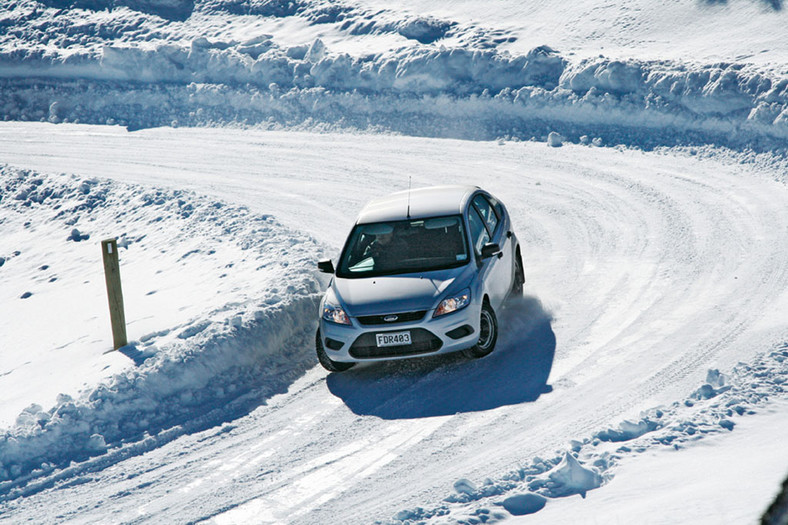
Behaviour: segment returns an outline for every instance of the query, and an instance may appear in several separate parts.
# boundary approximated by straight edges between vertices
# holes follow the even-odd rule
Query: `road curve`
[[[542,143],[490,143],[396,137],[201,129],[158,129],[129,133],[119,128],[1,123],[0,160],[39,171],[66,172],[162,186],[187,188],[273,215],[325,243],[327,255],[335,255],[357,211],[369,198],[406,187],[409,174],[415,186],[458,182],[479,184],[501,198],[510,210],[525,252],[526,297],[501,314],[503,336],[494,354],[474,363],[452,356],[409,363],[360,367],[347,373],[328,375],[317,365],[283,394],[229,425],[184,437],[64,487],[42,491],[16,504],[19,517],[47,520],[60,515],[84,522],[174,519],[178,521],[327,523],[384,521],[403,508],[438,506],[461,477],[479,483],[500,477],[534,456],[543,456],[643,410],[683,398],[703,381],[707,368],[727,369],[785,341],[788,329],[780,313],[788,310],[788,190],[770,165],[742,162],[719,153],[701,158],[678,152],[645,152],[569,145],[550,149]]]

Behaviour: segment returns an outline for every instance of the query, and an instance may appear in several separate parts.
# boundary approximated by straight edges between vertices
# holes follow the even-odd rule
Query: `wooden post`
[[[125,317],[118,257],[117,242],[114,238],[101,241],[105,275],[108,297],[113,338],[114,351],[126,345],[127,341]]]

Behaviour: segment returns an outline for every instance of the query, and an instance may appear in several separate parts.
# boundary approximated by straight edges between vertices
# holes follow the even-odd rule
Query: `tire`
[[[498,335],[498,325],[495,313],[487,301],[485,301],[482,307],[480,318],[480,331],[479,338],[474,346],[465,350],[464,353],[468,358],[481,358],[491,353],[494,349]]]
[[[316,351],[319,362],[325,369],[331,372],[343,372],[353,367],[355,363],[338,362],[329,358],[323,345],[319,328],[316,333]]]
[[[510,294],[510,298],[519,298],[523,296],[524,282],[525,280],[523,266],[521,258],[518,254],[515,258],[514,280]]]

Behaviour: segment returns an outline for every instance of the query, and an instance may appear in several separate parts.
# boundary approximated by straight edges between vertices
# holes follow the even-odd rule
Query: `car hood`
[[[411,274],[352,279],[335,278],[332,286],[335,293],[347,310],[347,313],[353,317],[424,310],[428,310],[436,306],[437,302],[447,294],[461,289],[468,266],[453,269]]]

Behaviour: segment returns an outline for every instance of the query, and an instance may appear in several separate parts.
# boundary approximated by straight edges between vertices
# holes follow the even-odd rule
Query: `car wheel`
[[[525,280],[522,262],[519,255],[515,257],[514,281],[512,287],[510,295],[513,298],[517,298],[523,296],[524,282]]]
[[[350,369],[356,364],[354,363],[337,362],[329,358],[323,346],[320,330],[318,328],[316,335],[316,351],[319,362],[325,369],[331,372],[341,372]]]
[[[479,338],[474,346],[464,351],[466,356],[472,358],[481,358],[491,353],[494,349],[498,335],[498,327],[496,315],[489,303],[485,301],[482,307],[480,319]]]

